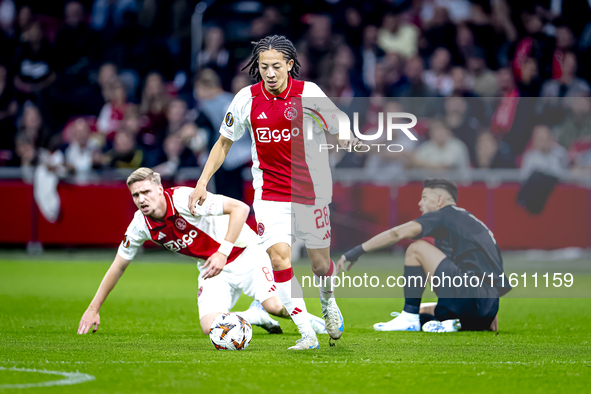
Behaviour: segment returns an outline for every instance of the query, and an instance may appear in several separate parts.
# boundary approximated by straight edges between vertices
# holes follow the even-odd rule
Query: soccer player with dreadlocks
[[[300,66],[294,45],[286,37],[273,35],[256,42],[249,63],[244,67],[258,82],[239,91],[229,107],[220,129],[221,135],[212,150],[199,180],[189,200],[189,208],[192,212],[197,204],[201,205],[207,197],[206,185],[225,159],[234,141],[242,137],[247,130],[251,133],[253,166],[252,170],[255,195],[254,208],[257,221],[257,231],[271,260],[278,294],[303,337],[291,349],[299,350],[319,348],[318,340],[309,322],[300,284],[294,276],[291,264],[291,244],[296,235],[305,242],[312,268],[318,280],[322,310],[328,334],[335,340],[341,337],[344,327],[343,319],[334,297],[331,278],[335,271],[329,252],[331,236],[328,204],[332,197],[332,185],[327,152],[314,148],[326,143],[325,133],[316,128],[312,143],[303,128],[304,110],[308,112],[323,129],[333,134],[338,134],[338,116],[323,116],[322,108],[312,105],[305,106],[301,101],[313,102],[316,97],[331,102],[315,83],[296,80]],[[350,150],[356,139],[339,141],[340,145]],[[334,111],[339,110],[330,102]]]

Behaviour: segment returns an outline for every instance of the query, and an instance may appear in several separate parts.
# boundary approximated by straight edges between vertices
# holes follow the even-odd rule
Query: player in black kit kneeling
[[[451,332],[460,330],[498,330],[499,297],[511,290],[507,280],[501,280],[504,274],[502,256],[493,234],[482,221],[466,210],[457,206],[458,190],[452,182],[442,179],[424,180],[422,195],[419,204],[422,216],[414,220],[386,231],[351,249],[342,256],[337,264],[337,272],[343,272],[345,260],[351,262],[347,270],[355,263],[362,254],[380,249],[405,239],[416,239],[406,251],[404,268],[405,284],[404,290],[405,304],[402,313],[391,313],[395,317],[392,321],[374,324],[375,331],[420,331],[439,332]],[[421,298],[428,279],[438,298],[438,303],[421,304]],[[435,240],[435,246],[419,238],[432,236]]]

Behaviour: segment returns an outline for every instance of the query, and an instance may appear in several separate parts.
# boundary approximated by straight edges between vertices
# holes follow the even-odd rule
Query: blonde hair
[[[128,187],[132,185],[133,183],[143,181],[149,179],[152,183],[157,185],[161,185],[161,177],[159,173],[153,171],[151,168],[141,167],[136,170],[128,177],[126,182]]]

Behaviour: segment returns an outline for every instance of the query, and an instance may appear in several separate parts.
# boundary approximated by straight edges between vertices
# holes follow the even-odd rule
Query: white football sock
[[[335,273],[334,264],[331,259],[329,270],[325,274],[321,275],[314,273],[316,282],[318,284],[320,297],[324,301],[334,297],[334,291],[333,286],[332,277]]]
[[[275,281],[277,290],[277,294],[290,315],[292,320],[296,325],[302,336],[311,335],[315,335],[310,322],[309,317],[303,296],[303,292],[301,286],[296,278],[294,277],[292,268],[280,271],[274,271]]]

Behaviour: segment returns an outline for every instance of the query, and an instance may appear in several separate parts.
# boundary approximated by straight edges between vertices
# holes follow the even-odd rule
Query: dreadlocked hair
[[[296,78],[299,74],[300,64],[297,59],[297,54],[296,49],[292,42],[284,36],[280,35],[272,35],[255,42],[256,41],[250,42],[255,46],[252,52],[251,59],[241,71],[249,68],[249,75],[254,78],[257,82],[262,80],[259,70],[259,54],[264,51],[273,49],[283,54],[287,62],[294,59],[294,63],[289,73],[292,78]]]

